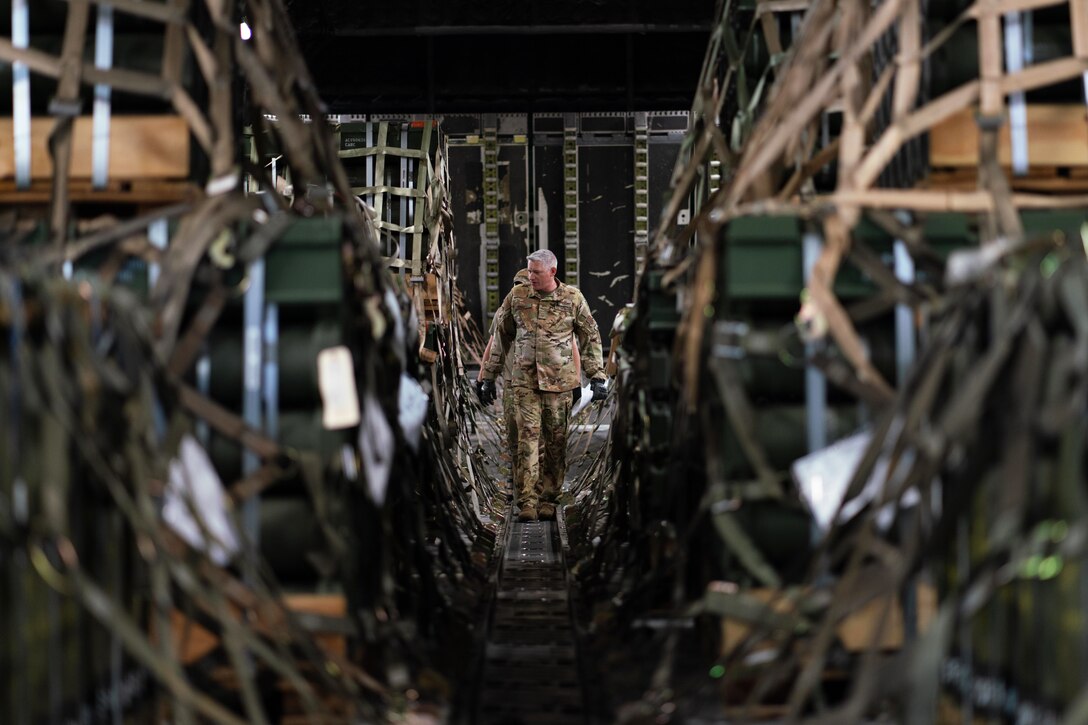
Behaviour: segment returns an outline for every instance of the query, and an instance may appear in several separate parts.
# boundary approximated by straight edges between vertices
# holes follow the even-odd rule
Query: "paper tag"
[[[398,397],[399,414],[398,419],[406,440],[414,451],[418,451],[420,442],[421,430],[426,417],[429,400],[427,395],[418,383],[403,372],[401,378]]]
[[[324,428],[331,430],[357,426],[361,420],[358,395],[355,383],[353,360],[350,350],[345,345],[322,350],[317,356],[318,376],[319,386],[323,404],[323,416],[322,421]]]
[[[366,414],[366,424],[359,428],[358,443],[364,472],[369,490],[374,501],[379,507],[383,505],[392,465],[395,440],[392,430],[380,405],[372,394],[368,393],[363,407]]]
[[[180,443],[177,458],[172,459],[169,466],[169,479],[164,496],[163,519],[170,528],[192,546],[208,554],[212,561],[220,566],[226,565],[241,548],[228,507],[228,498],[220,479],[207,453],[191,435],[185,434]]]

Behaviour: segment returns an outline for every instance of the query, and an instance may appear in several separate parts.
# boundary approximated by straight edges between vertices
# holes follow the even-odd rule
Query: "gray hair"
[[[527,256],[527,260],[530,262],[535,261],[543,263],[549,268],[557,268],[558,264],[557,259],[554,253],[548,249],[541,249]]]

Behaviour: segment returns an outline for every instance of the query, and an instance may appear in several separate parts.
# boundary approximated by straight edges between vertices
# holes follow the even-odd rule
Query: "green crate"
[[[743,217],[730,222],[726,231],[727,252],[724,259],[725,269],[724,285],[726,294],[735,299],[797,297],[803,284],[800,221],[795,217]]]
[[[294,220],[284,234],[270,247],[266,256],[266,297],[269,302],[280,304],[337,303],[343,298],[343,277],[340,247],[342,239],[342,220],[339,216]]]
[[[775,217],[744,217],[729,223],[726,233],[727,251],[724,258],[723,283],[727,295],[733,299],[793,299],[799,296],[804,286],[802,237],[803,229],[799,219],[791,216]],[[866,296],[876,292],[876,285],[848,260],[844,260],[835,282],[835,294],[846,299]],[[855,238],[867,244],[878,254],[890,254],[893,242],[884,231],[864,220],[855,230]]]

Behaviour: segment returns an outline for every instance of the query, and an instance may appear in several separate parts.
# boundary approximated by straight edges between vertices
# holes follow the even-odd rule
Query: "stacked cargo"
[[[438,252],[430,244],[436,242],[437,210],[442,201],[436,197],[441,181],[435,170],[436,161],[443,157],[442,145],[444,141],[438,124],[432,120],[394,120],[355,121],[342,119],[338,127],[339,155],[343,161],[353,195],[369,206],[383,254],[390,266],[408,273],[413,283],[422,283],[427,258]]]
[[[351,194],[376,230],[375,262],[393,274],[391,286],[380,299],[360,297],[339,262],[342,222],[336,217],[296,220],[268,250],[264,272],[263,313],[243,326],[241,305],[215,330],[207,374],[212,396],[238,406],[244,355],[242,340],[264,339],[264,364],[276,368],[260,380],[264,427],[278,435],[281,445],[313,455],[315,467],[269,489],[261,505],[261,546],[278,578],[300,592],[323,593],[357,611],[361,595],[366,605],[401,612],[427,635],[462,637],[459,627],[441,626],[442,617],[455,616],[473,590],[448,590],[449,580],[475,576],[490,554],[495,530],[480,523],[502,515],[498,492],[461,417],[466,414],[464,360],[480,336],[463,318],[455,281],[456,261],[451,224],[444,138],[433,121],[362,120],[341,116],[335,128]],[[323,387],[321,359],[341,345],[351,350],[366,349],[351,319],[359,315],[389,317],[383,334],[393,342],[404,373],[397,380],[378,370],[363,372],[398,394],[365,400],[360,415],[365,429],[387,406],[415,408],[429,391],[439,408],[428,412],[421,436],[440,459],[397,455],[377,466],[395,440],[383,438],[371,430],[356,439],[342,423],[329,430],[330,396],[345,392]],[[291,183],[293,169],[277,156],[273,139],[265,136],[253,145],[266,151],[259,159],[282,180],[275,187],[297,204],[302,191]],[[217,446],[218,460],[228,471],[239,471],[240,454]],[[455,563],[456,572],[416,568],[433,555]],[[330,527],[346,536],[350,557],[327,538]],[[413,575],[392,590],[387,566]],[[420,431],[405,436],[418,451]],[[386,541],[387,531],[404,534]],[[352,491],[365,485],[364,496]],[[270,130],[279,121],[267,119]]]
[[[238,283],[239,294],[225,310],[209,337],[207,355],[196,363],[193,382],[200,391],[230,410],[257,411],[246,423],[264,431],[284,448],[315,457],[312,463],[266,489],[260,497],[257,527],[247,532],[259,546],[277,579],[289,589],[337,594],[326,564],[323,579],[321,565],[328,557],[315,511],[313,494],[326,487],[325,480],[343,475],[343,448],[352,440],[345,428],[330,428],[322,419],[322,402],[318,361],[322,352],[344,345],[347,338],[344,328],[350,309],[346,307],[340,252],[343,231],[340,217],[293,220],[264,256],[249,267],[248,276]],[[238,440],[210,431],[205,440],[222,479],[237,480],[256,471],[256,461],[248,459]]]
[[[1021,722],[1077,721],[1083,717],[1085,666],[1083,547],[1084,374],[1071,372],[1083,332],[1086,210],[1080,168],[1085,146],[1083,79],[1088,78],[1088,18],[1083,1],[1042,3],[843,3],[824,5],[782,3],[721,4],[684,149],[625,335],[609,460],[591,472],[606,479],[571,518],[594,646],[614,650],[600,671],[624,717],[761,719],[809,714],[851,723],[882,714],[904,722],[969,721],[976,717]],[[684,314],[674,331],[654,339],[654,308],[664,302]],[[674,216],[693,193],[701,208],[689,225]],[[948,40],[955,34],[972,36],[973,46]],[[933,54],[964,60],[937,66]],[[1032,101],[1066,103],[1062,108],[1031,106]]]
[[[67,171],[66,199],[83,207],[108,204],[160,204],[193,197],[190,175],[190,128],[178,111],[196,84],[179,35],[186,14],[179,8],[132,7],[116,11],[111,5],[86,4],[69,12],[67,3],[14,1],[9,3],[11,40],[0,75],[0,87],[11,88],[11,94],[0,94],[0,136],[11,140],[0,154],[0,201],[41,204],[51,201],[54,159],[47,143],[58,117],[59,162]],[[53,56],[73,61],[66,73],[46,61]],[[172,108],[171,93],[179,103]]]
[[[1085,524],[1085,446],[1088,439],[1083,420],[1084,375],[1073,360],[1083,343],[1084,303],[1088,298],[1088,269],[1081,239],[1088,212],[1024,213],[1025,234],[1036,243],[1010,254],[1001,281],[987,274],[963,280],[948,311],[934,316],[934,346],[948,357],[944,373],[949,399],[935,401],[929,418],[940,423],[950,439],[941,471],[942,513],[948,518],[934,569],[945,605],[963,601],[972,590],[985,604],[968,606],[948,635],[950,655],[941,665],[942,712],[949,717],[1056,723],[1081,694],[1088,665],[1088,633],[1082,615],[1088,605],[1083,544],[1075,540]]]
[[[4,343],[0,363],[0,418],[5,422],[0,442],[0,568],[4,582],[0,596],[0,719],[7,723],[105,722],[146,701],[152,690],[145,663],[123,652],[116,632],[123,624],[142,621],[150,601],[151,569],[132,548],[133,521],[120,510],[119,490],[130,496],[129,505],[147,505],[146,491],[126,491],[125,482],[160,467],[150,434],[159,382],[148,364],[151,352],[132,299],[108,295],[86,283],[80,289],[34,276],[24,277],[6,272],[0,278],[0,327]],[[79,605],[96,590],[114,602],[113,609],[89,611]]]
[[[33,282],[35,275],[4,277],[2,409],[5,438],[0,517],[4,624],[2,721],[142,719],[241,721],[379,719],[422,700],[449,705],[450,683],[464,674],[457,654],[470,648],[471,627],[495,538],[496,489],[468,427],[457,423],[468,407],[462,357],[471,345],[458,312],[443,148],[412,150],[416,184],[375,183],[372,218],[356,199],[327,122],[310,114],[320,106],[276,1],[247,9],[254,37],[239,39],[234,3],[188,9],[188,3],[126,3],[117,15],[163,31],[151,48],[156,67],[112,71],[79,61],[92,9],[108,16],[113,7],[84,2],[34,4],[30,17],[45,8],[67,28],[60,61],[36,46],[22,51],[27,2],[15,2],[11,47],[17,89],[27,70],[60,77],[50,109],[56,123],[49,211],[4,227],[9,258],[24,257],[47,277],[72,260],[75,286]],[[97,84],[140,96],[149,111],[168,103],[181,117],[182,143],[150,121],[96,127],[90,156],[100,158],[103,138],[148,164],[157,184],[118,171],[118,189],[77,196],[85,169],[97,177],[100,163],[79,161],[82,122],[69,125],[81,95]],[[236,70],[251,90],[245,113],[265,129],[245,155],[237,142]],[[392,281],[377,232],[409,235],[398,268],[410,270],[409,287]],[[27,169],[24,106],[16,94],[14,175],[21,186]],[[94,285],[132,281],[148,309],[126,307]],[[186,194],[150,196],[128,193],[181,177]],[[170,168],[150,164],[149,145],[166,154]],[[202,150],[190,181],[189,138]],[[130,709],[150,692],[161,694],[144,712]],[[45,450],[42,436],[56,436],[60,443]],[[51,385],[20,385],[26,375]],[[13,200],[32,202],[33,187]]]
[[[160,572],[139,555],[134,543],[151,519],[140,519],[165,477],[161,417],[175,410],[153,358],[138,300],[146,298],[153,247],[165,245],[176,207],[118,234],[96,218],[105,213],[132,217],[142,208],[192,199],[190,129],[163,92],[145,94],[149,88],[174,89],[185,98],[194,78],[182,52],[163,54],[183,29],[183,11],[149,8],[115,9],[110,5],[17,1],[5,4],[8,39],[0,84],[10,91],[0,95],[0,203],[3,207],[2,354],[0,381],[0,461],[0,576],[4,581],[0,603],[0,722],[113,722],[129,711],[152,717],[155,687],[151,666],[125,634],[149,630],[152,601],[162,594]],[[70,286],[59,281],[60,271],[81,281]]]

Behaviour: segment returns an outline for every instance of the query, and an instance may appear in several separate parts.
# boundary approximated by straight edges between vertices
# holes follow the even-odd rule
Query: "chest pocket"
[[[562,300],[552,301],[541,301],[540,321],[551,334],[569,334],[573,327],[573,320],[574,304],[569,300]]]
[[[515,318],[519,326],[528,329],[532,329],[536,326],[537,310],[537,303],[532,300],[526,299],[516,301],[513,306],[513,310]]]

